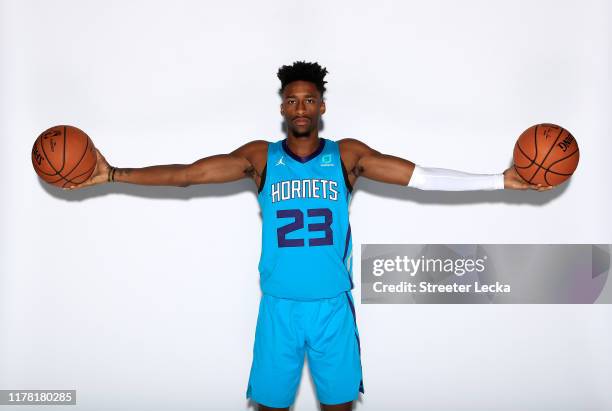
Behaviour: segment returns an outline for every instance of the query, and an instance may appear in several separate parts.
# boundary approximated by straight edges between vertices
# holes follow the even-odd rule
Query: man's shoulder
[[[269,142],[265,140],[253,140],[244,144],[234,151],[236,153],[248,157],[255,155],[259,155],[266,154],[268,149]]]
[[[257,139],[259,140],[252,140],[246,143],[244,146],[253,149],[260,149],[258,150],[266,149],[271,142],[261,139]]]
[[[342,154],[352,154],[359,155],[364,153],[370,150],[370,149],[366,144],[361,141],[357,139],[351,138],[344,138],[336,141]]]
[[[265,140],[253,140],[246,143],[235,150],[231,154],[238,157],[246,159],[259,173],[263,172],[266,162],[268,150],[269,142]]]

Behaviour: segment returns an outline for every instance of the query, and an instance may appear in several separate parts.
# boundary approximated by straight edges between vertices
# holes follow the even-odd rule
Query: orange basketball
[[[554,186],[560,184],[566,180],[573,174],[577,167],[579,159],[579,150],[577,142],[570,132],[557,125],[551,124],[538,124],[529,128],[522,133],[516,142],[513,155],[514,161],[514,167],[518,174],[528,183]]]
[[[96,154],[94,144],[87,134],[75,127],[67,125],[59,125],[50,128],[42,133],[36,140],[32,149],[32,162],[35,170],[39,177],[48,183],[63,188],[75,184],[79,184],[87,180],[94,171],[96,164]]]

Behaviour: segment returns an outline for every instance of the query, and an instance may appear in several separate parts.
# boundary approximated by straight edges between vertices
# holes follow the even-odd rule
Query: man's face
[[[284,89],[282,95],[281,112],[287,124],[289,133],[296,137],[308,137],[313,131],[318,130],[320,117],[325,111],[325,104],[318,89],[316,87],[314,83],[299,80],[287,84]]]

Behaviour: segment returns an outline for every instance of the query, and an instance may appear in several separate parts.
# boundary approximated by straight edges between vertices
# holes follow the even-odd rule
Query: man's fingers
[[[554,186],[538,184],[532,184],[527,187],[529,188],[538,191],[547,191],[553,188],[554,188]]]
[[[539,184],[532,184],[527,182],[521,178],[517,176],[517,178],[512,179],[509,183],[509,188],[523,190],[546,191],[551,190],[554,186]]]
[[[538,185],[525,182],[521,180],[516,182],[516,189],[525,190],[536,190],[538,189]]]
[[[550,190],[554,188],[554,186],[542,186],[538,188],[538,191],[546,191]]]
[[[73,190],[80,189],[94,184],[90,181],[92,180],[88,180],[84,182],[79,184],[74,184],[67,187],[64,189]]]

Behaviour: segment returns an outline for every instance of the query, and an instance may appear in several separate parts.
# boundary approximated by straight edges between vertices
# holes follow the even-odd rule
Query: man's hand
[[[79,189],[85,187],[108,182],[108,177],[110,166],[102,154],[96,149],[97,162],[93,172],[90,178],[84,182],[80,184],[70,186],[69,189]]]
[[[519,176],[513,166],[504,171],[504,189],[516,189],[521,190],[530,189],[540,191],[546,191],[555,187],[551,186],[544,186],[540,184],[531,184],[526,182]]]

